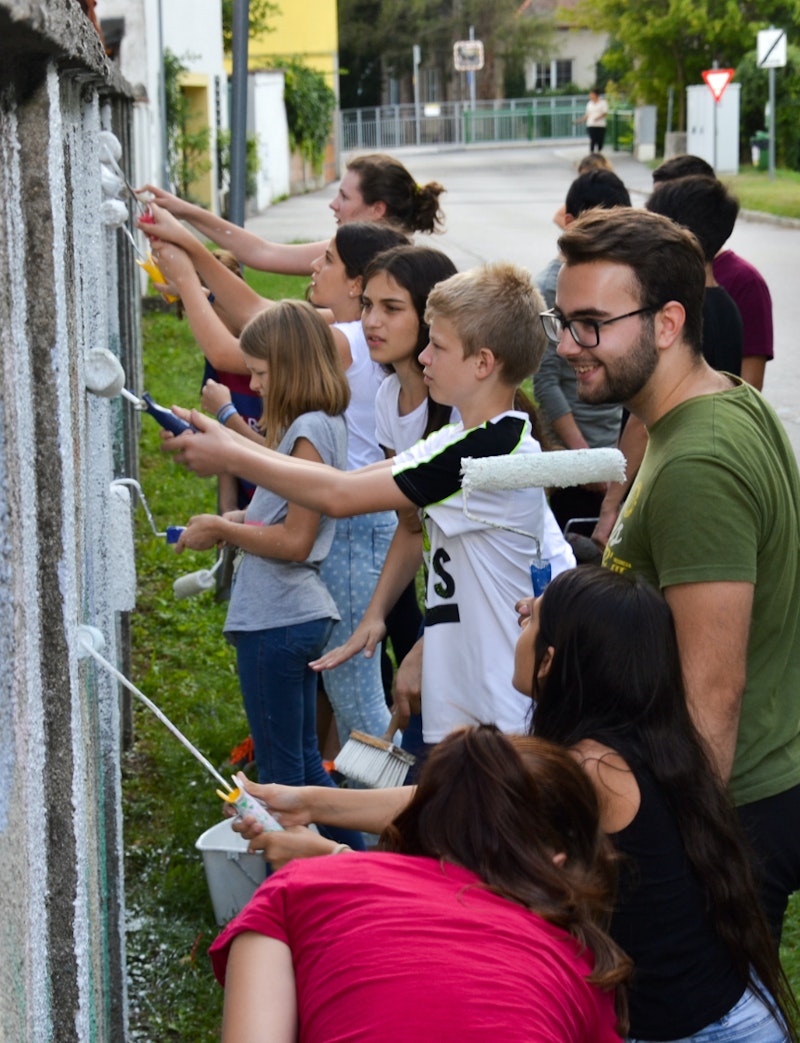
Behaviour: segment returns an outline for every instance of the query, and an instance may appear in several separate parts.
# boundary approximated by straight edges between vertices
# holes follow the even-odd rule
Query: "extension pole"
[[[244,227],[246,192],[246,147],[248,68],[249,4],[249,0],[233,0],[231,107],[229,220],[240,226]]]

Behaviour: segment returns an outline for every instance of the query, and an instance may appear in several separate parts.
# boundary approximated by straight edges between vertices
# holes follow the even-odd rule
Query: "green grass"
[[[721,177],[738,199],[743,209],[759,211],[790,218],[800,218],[800,172],[785,170],[776,170],[774,180],[770,180],[768,172],[745,168],[741,169],[738,175]]]
[[[205,1043],[218,1040],[223,994],[212,975],[206,949],[217,934],[200,855],[194,847],[198,835],[221,818],[214,782],[152,713],[135,703],[135,742],[123,759],[123,781],[126,887],[129,921],[127,934],[131,1041]],[[177,576],[211,565],[214,554],[188,552],[178,557],[163,539],[155,539],[141,510],[137,512],[137,608],[133,615],[133,680],[217,767],[248,731],[236,677],[234,653],[221,636],[226,607],[216,603],[211,593],[177,602],[171,584]],[[154,313],[143,316],[146,387],[159,403],[197,404],[203,362],[187,324],[170,314]],[[191,514],[215,510],[215,482],[196,478],[160,450],[159,427],[150,417],[142,416],[140,480],[159,529],[184,522]],[[800,995],[800,895],[794,896],[786,922],[782,958],[796,994]],[[276,282],[259,274],[258,291],[276,296],[302,296],[307,279]]]
[[[134,743],[123,759],[123,785],[131,1040],[204,1043],[218,1040],[223,994],[212,975],[206,950],[217,933],[200,854],[193,845],[202,832],[222,817],[213,779],[155,717],[137,702],[134,707]],[[137,609],[132,615],[133,681],[216,767],[224,762],[233,746],[248,734],[235,668],[234,652],[221,635],[227,606],[216,603],[212,592],[178,602],[171,591],[175,577],[213,564],[214,552],[175,554],[172,547],[154,537],[141,508],[137,512]],[[204,362],[187,325],[168,312],[143,315],[145,387],[160,404],[197,405]],[[159,531],[171,524],[183,524],[192,514],[216,510],[216,482],[197,478],[160,451],[160,429],[152,418],[142,415],[140,480]],[[256,289],[272,296],[302,296],[307,278],[271,279],[258,273]]]

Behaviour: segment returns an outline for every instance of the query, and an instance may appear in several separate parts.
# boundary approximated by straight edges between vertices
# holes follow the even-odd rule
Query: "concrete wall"
[[[140,352],[132,260],[121,234],[101,227],[98,131],[111,128],[129,149],[130,100],[127,85],[112,73],[96,32],[74,0],[0,0],[0,483],[0,890],[0,1040],[121,1041],[126,1037],[119,702],[115,682],[91,660],[78,658],[77,628],[91,622],[106,635],[106,657],[125,666],[125,617],[115,610],[108,541],[110,480],[136,471],[134,424],[119,402],[90,395],[84,387],[89,349],[106,346],[125,361],[130,383],[137,387]]]

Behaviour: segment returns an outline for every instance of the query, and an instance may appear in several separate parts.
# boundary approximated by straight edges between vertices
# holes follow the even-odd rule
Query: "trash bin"
[[[753,166],[760,170],[767,170],[769,163],[769,134],[766,132],[756,132],[750,141]]]

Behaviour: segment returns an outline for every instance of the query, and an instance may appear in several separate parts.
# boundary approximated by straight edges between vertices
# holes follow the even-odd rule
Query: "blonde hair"
[[[241,332],[240,349],[247,355],[264,361],[268,368],[267,388],[263,398],[263,411],[260,424],[267,446],[274,448],[293,421],[303,413],[318,411],[334,416],[342,414],[349,404],[350,390],[330,327],[311,304],[298,300],[283,300],[255,316]]]
[[[475,354],[483,347],[487,347],[501,364],[500,378],[504,384],[516,387],[538,370],[545,350],[546,340],[538,317],[545,305],[527,270],[507,262],[494,262],[457,274],[436,285],[428,297],[425,318],[427,325],[438,316],[450,321],[463,345],[464,359]]]

